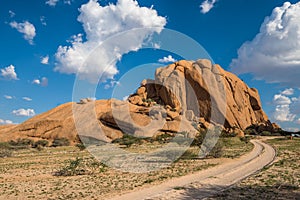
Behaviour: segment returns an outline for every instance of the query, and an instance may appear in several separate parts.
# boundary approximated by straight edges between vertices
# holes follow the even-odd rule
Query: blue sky
[[[157,27],[145,33],[137,33],[142,39],[153,33],[157,33],[166,29],[172,29],[188,36],[203,46],[213,60],[227,70],[237,73],[250,87],[254,87],[259,90],[264,109],[272,121],[277,123],[287,130],[298,130],[300,125],[299,94],[300,56],[300,24],[300,4],[295,1],[286,2],[277,0],[206,0],[171,1],[163,0],[139,0],[138,5],[131,0],[108,1],[67,0],[29,0],[25,1],[11,0],[1,1],[0,12],[0,21],[1,39],[0,52],[0,124],[11,123],[19,123],[34,115],[44,112],[58,105],[89,95],[101,99],[124,96],[138,86],[138,82],[147,77],[151,78],[156,67],[166,65],[165,61],[182,58],[177,54],[158,49],[141,49],[141,41],[135,41],[126,48],[122,46],[114,51],[113,55],[106,55],[100,62],[104,63],[114,56],[119,56],[117,60],[109,65],[107,69],[91,68],[81,68],[78,63],[83,62],[80,53],[88,56],[93,47],[104,41],[112,35],[135,28],[142,28],[148,25]],[[77,79],[82,86],[80,94],[73,96],[73,88]],[[95,84],[97,75],[103,73],[101,83]],[[174,48],[181,48],[183,44],[177,40]],[[119,86],[118,94],[114,90],[114,86]],[[132,84],[124,89],[129,80]],[[110,49],[105,47],[103,51],[107,53]],[[131,71],[136,75],[125,75]],[[135,67],[140,65],[144,68],[137,69]],[[76,79],[77,69],[79,73]]]

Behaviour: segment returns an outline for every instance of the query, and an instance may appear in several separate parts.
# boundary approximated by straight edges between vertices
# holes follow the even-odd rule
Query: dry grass
[[[276,139],[267,140],[267,144],[268,143],[274,146],[277,150],[278,156],[275,162],[270,166],[266,167],[259,173],[249,177],[241,182],[241,183],[211,199],[279,199],[299,199],[300,195],[300,139],[291,140],[283,138],[278,138]]]
[[[158,184],[173,177],[182,176],[188,174],[214,166],[223,160],[221,159],[211,159],[205,160],[193,159],[193,157],[186,157],[159,171],[139,174],[118,171],[101,165],[101,168],[95,167],[91,167],[96,161],[87,150],[81,151],[75,147],[59,147],[55,148],[46,148],[40,151],[33,149],[25,149],[13,152],[13,157],[5,158],[0,158],[0,199],[94,199],[104,199],[111,195],[115,195],[123,191],[131,190],[153,184]],[[68,176],[54,176],[55,173],[65,168],[70,164],[70,160],[73,161],[79,158],[86,164],[82,165],[90,168],[79,169],[79,171],[87,172],[82,175]],[[224,154],[232,157],[240,155],[238,152],[244,149],[242,153],[246,153],[246,150],[250,150],[252,145],[247,144],[245,149],[245,143],[236,141],[227,141],[225,144]],[[141,151],[150,151],[157,148],[160,144],[144,144],[144,146],[134,146],[130,147],[130,151],[136,152]],[[197,148],[190,150],[197,152]]]

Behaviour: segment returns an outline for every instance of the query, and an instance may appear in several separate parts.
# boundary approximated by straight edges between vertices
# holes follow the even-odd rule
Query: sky
[[[264,109],[271,121],[277,123],[286,130],[295,131],[300,130],[300,56],[300,1],[264,0],[193,0],[181,1],[159,0],[38,0],[28,0],[24,1],[14,0],[2,0],[0,8],[0,28],[1,32],[0,59],[0,124],[20,123],[31,117],[44,112],[66,102],[77,101],[81,98],[90,97],[100,99],[117,98],[121,99],[133,92],[144,78],[153,78],[155,69],[181,59],[209,58],[227,70],[236,74],[250,86],[258,89]]]

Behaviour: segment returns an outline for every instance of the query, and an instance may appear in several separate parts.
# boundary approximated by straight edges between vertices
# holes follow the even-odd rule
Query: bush
[[[174,138],[169,134],[165,134],[167,133],[163,134],[162,134],[155,137],[154,141],[156,141],[160,143],[161,144],[167,143]]]
[[[210,150],[210,151],[207,156],[213,157],[216,158],[222,157],[223,153],[223,149],[224,145],[222,141],[219,138],[218,134],[219,130],[214,130],[216,131],[208,131],[210,132],[204,131],[199,131],[194,139],[192,143],[192,146],[198,146],[200,149],[203,144],[203,149],[205,149]],[[211,149],[212,145],[214,147]],[[205,139],[205,143],[203,143],[204,141]]]
[[[35,148],[39,151],[41,151],[45,148],[42,146],[38,146]]]
[[[33,140],[25,138],[20,138],[15,141],[13,140],[9,141],[9,144],[12,146],[30,146],[34,143]]]
[[[222,131],[220,135],[221,139],[222,138],[236,137],[237,135],[237,133],[235,132],[229,132],[229,133],[225,131]]]
[[[48,146],[49,142],[46,140],[40,140],[36,141],[34,144],[33,142],[32,148],[44,147]]]
[[[156,102],[152,99],[150,98],[147,99],[143,98],[142,101],[148,103]]]
[[[12,155],[12,151],[7,149],[0,149],[0,158],[2,158],[11,157]]]
[[[62,169],[58,171],[53,174],[55,176],[68,176],[81,175],[85,174],[85,171],[83,169],[79,169],[79,168],[82,163],[83,158],[78,158],[78,157],[74,160],[69,160],[67,164],[68,165],[62,168]]]
[[[5,150],[10,149],[11,149],[11,145],[9,143],[5,142],[0,142],[0,149],[7,149]]]
[[[111,142],[113,143],[117,143],[121,145],[126,145],[126,147],[129,147],[134,144],[142,144],[142,138],[138,138],[131,135],[125,134],[124,134],[122,138],[116,139]]]
[[[251,137],[250,136],[246,136],[244,137],[240,137],[240,139],[242,142],[249,143],[251,139]]]
[[[184,152],[182,156],[181,155],[180,159],[192,160],[190,159],[196,159],[200,156],[197,154],[199,154],[198,150],[197,152],[193,152],[193,151],[188,149],[188,150]]]
[[[9,148],[13,150],[19,150],[26,149],[30,148],[33,143],[33,140],[24,138],[20,138],[16,140],[12,140],[8,142],[9,146],[10,146]]]
[[[219,140],[215,145],[213,149],[210,151],[209,156],[211,156],[215,158],[219,158],[222,157],[223,153],[223,150],[224,146],[223,142]]]
[[[86,147],[83,143],[79,143],[75,145],[77,146],[75,147],[78,147],[80,151],[82,151],[86,149]]]
[[[198,132],[195,137],[191,145],[193,146],[197,146],[199,147],[201,146],[206,135],[206,131],[198,131]]]
[[[258,133],[255,129],[251,128],[248,128],[244,131],[245,135],[258,135]]]
[[[57,139],[53,139],[55,140],[53,141],[51,146],[54,147],[65,146],[69,146],[70,145],[70,141],[66,138],[55,138]]]
[[[75,160],[71,160],[67,161],[66,166],[56,172],[53,173],[54,176],[68,176],[83,175],[92,174],[95,172],[101,173],[106,171],[107,170],[107,166],[97,161],[88,159],[88,160],[80,158],[77,157]]]
[[[272,135],[271,132],[267,131],[263,131],[261,134],[261,136],[271,136]]]

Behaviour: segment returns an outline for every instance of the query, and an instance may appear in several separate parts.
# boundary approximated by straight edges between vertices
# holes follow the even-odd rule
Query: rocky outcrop
[[[189,136],[193,136],[198,128],[206,129],[215,125],[222,126],[225,130],[235,132],[239,135],[244,136],[242,131],[251,125],[256,125],[263,129],[281,128],[271,124],[262,108],[258,92],[256,89],[250,88],[241,80],[233,74],[224,70],[218,65],[214,65],[208,60],[199,60],[195,62],[182,60],[165,67],[156,69],[155,80],[143,80],[140,85],[135,94],[130,95],[127,101],[112,100],[103,100],[83,99],[78,103],[67,103],[42,114],[36,116],[21,124],[12,126],[0,127],[0,141],[14,140],[18,138],[29,138],[35,140],[42,139],[46,139],[51,141],[56,138],[66,137],[73,143],[79,142],[78,134],[81,138],[91,138],[108,142],[118,138],[122,137],[124,133],[134,135],[140,137],[153,137],[165,133],[173,134],[179,132],[188,132]]]
[[[111,102],[110,100],[100,100],[95,102],[91,101],[86,101],[84,104],[80,103],[67,103],[59,106],[49,111],[42,114],[36,116],[24,122],[24,123],[7,128],[0,129],[0,141],[4,141],[15,140],[19,138],[29,138],[33,140],[45,139],[51,141],[57,138],[61,138],[63,137],[69,139],[72,144],[79,142],[78,132],[84,130],[88,133],[84,136],[90,137],[101,140],[108,141],[108,142],[114,139],[122,137],[122,132],[117,130],[113,130],[101,124],[97,118],[104,113],[109,111]],[[95,121],[97,124],[97,128],[102,126],[101,130],[105,131],[108,135],[103,136],[102,132],[93,132],[95,129]],[[97,120],[90,120],[91,118],[95,118]],[[77,127],[75,124],[75,119],[77,122]],[[90,113],[93,112],[92,116]]]
[[[136,93],[130,96],[129,102],[136,104],[136,99],[140,99],[137,105],[144,104],[140,102],[154,101],[171,109],[181,114],[186,113],[194,113],[198,120],[203,119],[208,123],[218,124],[223,126],[228,129],[237,128],[244,130],[249,126],[255,124],[263,124],[267,126],[271,125],[267,117],[262,108],[259,95],[257,90],[253,88],[249,88],[243,81],[233,74],[224,70],[218,65],[214,65],[208,60],[199,60],[195,62],[182,60],[165,67],[156,69],[155,80],[144,80]]]

